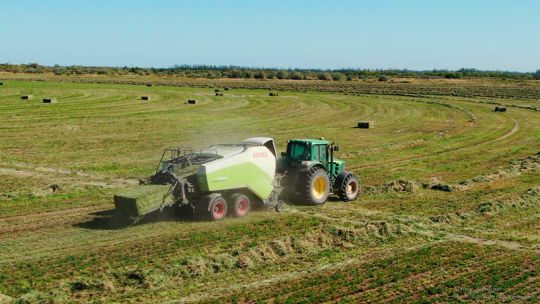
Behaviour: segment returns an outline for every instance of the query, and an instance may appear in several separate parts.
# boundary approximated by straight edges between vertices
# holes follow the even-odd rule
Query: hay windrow
[[[417,192],[420,188],[420,186],[418,182],[409,180],[396,180],[384,185],[384,191],[387,192],[391,191],[398,192]]]
[[[16,298],[11,299],[6,303],[13,304],[33,304],[37,303],[44,304],[55,303],[58,298],[58,295],[54,294],[49,294],[42,292],[34,290],[32,290]]]
[[[256,267],[263,264],[277,262],[286,257],[315,253],[319,251],[331,248],[339,248],[346,249],[351,248],[358,244],[377,242],[396,235],[404,235],[402,227],[382,221],[366,222],[363,227],[351,226],[333,226],[310,232],[302,236],[293,236],[276,239],[260,243],[255,246],[249,246],[245,248],[232,250],[230,253],[210,254],[203,256],[190,256],[183,258],[180,262],[172,264],[170,270],[166,272],[172,276],[179,276],[187,279],[200,277],[233,269],[246,269]],[[139,284],[147,283],[143,279]],[[114,277],[117,281],[121,279]]]
[[[400,179],[388,182],[380,186],[364,186],[364,193],[369,194],[376,194],[392,192],[417,192],[420,188],[446,192],[463,191],[467,191],[473,184],[491,182],[508,178],[516,177],[528,172],[540,171],[540,152],[535,155],[512,161],[506,167],[499,169],[495,172],[487,175],[480,175],[476,176],[471,179],[464,180],[456,184],[452,184],[444,183],[437,179],[430,181],[419,181]]]
[[[79,279],[73,281],[69,283],[69,288],[71,292],[90,291],[101,291],[105,289],[105,284],[96,280],[91,280]]]
[[[512,197],[488,200],[480,203],[472,210],[466,211],[464,212],[460,211],[452,213],[434,216],[429,218],[432,222],[439,223],[444,223],[448,224],[456,222],[466,221],[481,216],[489,216],[507,210],[517,208],[525,208],[533,206],[540,205],[540,187],[535,187],[527,190],[518,197]]]

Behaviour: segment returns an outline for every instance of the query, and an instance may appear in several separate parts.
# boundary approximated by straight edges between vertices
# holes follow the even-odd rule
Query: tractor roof
[[[326,145],[330,144],[330,142],[326,140],[322,139],[291,139],[293,140],[289,140],[289,142],[293,142],[308,143],[315,145],[319,145],[321,144]]]

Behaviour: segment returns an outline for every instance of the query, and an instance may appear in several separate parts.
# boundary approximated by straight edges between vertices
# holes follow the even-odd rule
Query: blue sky
[[[341,0],[250,0],[176,0],[90,0],[86,1],[64,0],[0,0],[0,62],[19,63],[37,62],[42,64],[120,66],[168,67],[177,64],[200,64],[313,68],[341,68],[456,69],[467,67],[494,70],[533,71],[540,69],[540,1],[536,0],[407,0]]]

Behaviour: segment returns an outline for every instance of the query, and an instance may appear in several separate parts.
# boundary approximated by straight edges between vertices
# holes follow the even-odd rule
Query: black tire
[[[235,217],[243,217],[247,215],[251,209],[251,201],[249,197],[243,194],[239,193],[236,193],[231,195],[229,202],[230,203],[229,210],[230,214]]]
[[[207,206],[207,210],[205,210],[206,215],[208,219],[214,221],[218,221],[222,220],[226,217],[228,209],[227,203],[225,199],[220,195],[210,195],[206,197]]]
[[[346,202],[355,200],[358,196],[360,190],[360,186],[358,178],[352,174],[348,174],[338,191],[338,194],[341,200]]]
[[[330,182],[326,171],[322,168],[318,167],[314,167],[307,172],[304,179],[300,184],[301,185],[302,201],[307,204],[314,205],[321,205],[325,203],[329,195],[330,191]]]

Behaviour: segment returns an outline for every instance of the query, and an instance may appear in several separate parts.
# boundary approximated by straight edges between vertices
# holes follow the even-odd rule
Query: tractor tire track
[[[42,231],[48,228],[59,228],[93,218],[92,213],[108,210],[110,207],[96,206],[89,206],[91,207],[74,208],[66,209],[58,211],[46,212],[19,216],[0,218],[0,241],[3,240],[19,237],[21,234],[38,231]]]

